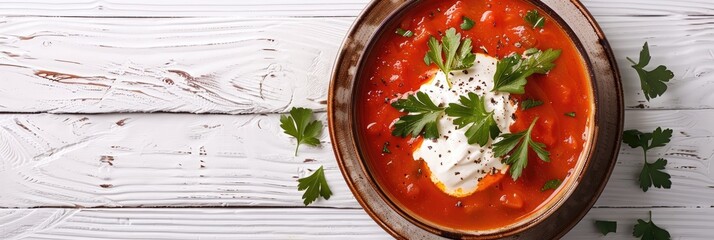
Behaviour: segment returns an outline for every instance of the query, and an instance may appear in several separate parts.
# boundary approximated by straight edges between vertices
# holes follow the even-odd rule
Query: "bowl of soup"
[[[560,237],[575,225],[590,209],[606,184],[615,163],[621,137],[623,117],[622,89],[616,64],[606,38],[592,17],[579,1],[543,0],[416,0],[412,1],[372,1],[356,20],[343,43],[333,72],[328,103],[328,115],[332,144],[341,170],[355,197],[369,215],[389,233],[398,238],[464,238],[468,239],[517,238],[547,239]]]

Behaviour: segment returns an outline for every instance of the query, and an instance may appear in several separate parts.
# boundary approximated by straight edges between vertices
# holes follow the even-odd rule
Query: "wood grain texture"
[[[301,193],[297,191],[297,179],[324,165],[335,196],[328,202],[320,201],[314,206],[353,207],[358,206],[347,188],[337,167],[330,146],[328,133],[322,135],[323,148],[302,147],[298,156],[294,156],[294,141],[279,128],[279,116],[245,115],[238,116],[220,115],[147,114],[65,115],[40,114],[36,115],[0,115],[0,187],[0,207],[62,206],[66,207],[127,206],[302,206]]]
[[[0,209],[0,238],[5,240],[24,239],[82,240],[107,239],[121,240],[128,239],[139,239],[143,240],[156,239],[177,240],[218,239],[335,239],[346,236],[352,239],[390,239],[390,237],[360,209],[298,209],[264,208],[260,209],[80,209]]]
[[[51,239],[55,240],[72,239],[141,239],[145,240],[162,239],[178,240],[187,239],[332,239],[348,237],[350,239],[392,239],[360,209],[321,209],[317,208],[298,209],[264,208],[262,209],[10,209],[0,209],[0,238],[9,240],[24,239]],[[632,229],[638,218],[648,220],[649,209],[614,209],[596,208],[591,210],[589,215],[562,239],[632,239]],[[652,214],[654,223],[668,230],[675,239],[711,239],[711,222],[714,222],[714,208],[684,208],[682,209],[653,209]],[[594,220],[609,220],[618,222],[618,231],[603,238],[594,226]]]
[[[236,13],[237,17],[207,18],[84,18],[8,17],[0,21],[0,75],[7,87],[0,91],[0,112],[100,113],[117,112],[158,112],[223,113],[235,114],[284,112],[294,106],[302,106],[324,111],[330,73],[338,47],[353,18],[349,17],[293,18],[250,18],[242,13]],[[714,98],[704,86],[713,85],[714,53],[709,47],[714,38],[708,10],[714,8],[714,3],[690,0],[692,8],[679,3],[674,7],[667,1],[656,1],[644,4],[638,0],[623,2],[593,0],[585,2],[604,29],[616,54],[626,91],[625,105],[631,109],[714,109]],[[640,92],[638,77],[625,58],[637,57],[644,41],[650,41],[654,66],[665,63],[676,75],[666,95],[648,103]],[[313,3],[279,5],[277,1],[251,5],[273,10],[276,5],[299,10]],[[323,4],[322,8],[331,8],[338,12],[342,4]],[[645,14],[626,14],[622,11],[641,12]],[[154,7],[159,10],[163,4],[157,3]],[[244,6],[240,0],[235,6]],[[126,4],[110,2],[106,4]]]
[[[321,137],[323,148],[302,147],[299,156],[293,157],[294,141],[279,130],[279,115],[238,115],[142,114],[63,115],[42,114],[19,115],[0,115],[0,200],[0,207],[61,206],[66,207],[227,206],[302,206],[301,193],[296,190],[296,179],[324,164],[326,175],[335,194],[329,201],[319,201],[315,206],[342,208],[359,208],[345,184],[337,167],[327,134]],[[636,180],[643,162],[640,150],[624,147],[612,177],[597,206],[638,207],[657,206],[684,207],[701,206],[706,207],[714,205],[714,176],[709,165],[714,149],[710,142],[714,134],[714,128],[707,119],[714,118],[714,112],[703,110],[669,110],[645,111],[629,110],[627,114],[626,127],[650,131],[657,126],[664,126],[674,129],[674,139],[667,147],[651,150],[649,160],[664,157],[669,160],[668,171],[673,177],[673,190],[653,189],[644,194],[638,187]],[[318,116],[324,120],[324,113]]]
[[[0,91],[0,112],[51,113],[173,112],[247,114],[251,115],[125,114],[90,115],[0,114],[0,208],[55,207],[236,207],[240,208],[41,209],[0,209],[0,239],[283,239],[390,238],[358,207],[337,169],[326,133],[321,138],[324,148],[303,147],[298,158],[291,155],[294,142],[278,130],[278,114],[296,105],[323,111],[331,66],[345,31],[369,0],[273,0],[251,1],[213,0],[42,0],[22,1],[0,0],[0,78],[4,86]],[[708,90],[712,86],[714,1],[706,0],[582,0],[605,30],[619,63],[626,92],[626,128],[650,130],[658,126],[674,128],[675,136],[667,147],[650,151],[649,159],[664,157],[670,161],[667,170],[672,175],[673,190],[653,189],[643,194],[635,181],[642,165],[641,152],[625,146],[605,192],[587,216],[565,239],[599,239],[593,220],[619,220],[618,233],[602,239],[629,239],[636,218],[646,218],[650,208],[657,224],[668,229],[675,239],[710,239],[714,212],[714,176],[711,170],[713,128],[708,119],[714,118],[714,99]],[[650,41],[654,65],[665,64],[677,74],[666,95],[647,103],[640,93],[638,80],[624,57],[636,57],[644,41]],[[335,195],[328,201],[318,201],[312,208],[303,208],[295,180],[323,164]]]
[[[138,0],[44,0],[22,1],[4,0],[0,2],[3,6],[0,10],[0,15],[7,16],[71,16],[94,17],[180,17],[231,16],[272,17],[329,17],[344,16],[353,17],[360,13],[369,0],[304,0],[300,1],[280,0],[245,1],[223,0],[204,0],[199,3],[194,0],[156,0],[149,2]],[[589,10],[600,15],[701,15],[714,14],[714,8],[709,0],[680,0],[675,2],[662,0],[653,1],[647,0],[629,0],[625,1],[609,0],[582,0]]]
[[[11,112],[90,113],[125,112],[156,112],[227,113],[234,114],[283,112],[295,106],[325,109],[326,89],[336,51],[351,20],[347,19],[288,19],[254,20],[230,18],[170,19],[109,19],[84,18],[7,18],[0,22],[0,77],[5,85],[0,92],[0,111]]]
[[[150,2],[138,0],[47,0],[17,1],[5,0],[0,2],[3,6],[0,10],[0,15],[9,16],[62,16],[125,17],[203,17],[228,16],[273,17],[325,17],[356,16],[370,0],[303,0],[299,1],[283,0],[240,1],[230,0],[205,0],[201,1],[191,0],[155,0]]]

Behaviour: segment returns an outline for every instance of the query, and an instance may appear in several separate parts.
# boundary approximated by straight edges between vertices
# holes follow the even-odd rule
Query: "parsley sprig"
[[[633,64],[632,66],[638,74],[640,79],[641,85],[644,95],[648,101],[662,95],[667,89],[666,81],[667,82],[674,78],[674,74],[672,71],[668,70],[666,66],[661,65],[651,71],[648,71],[644,69],[650,62],[651,58],[648,44],[646,41],[640,53],[639,63],[637,63],[628,57],[627,59]]]
[[[452,122],[460,128],[470,126],[465,133],[469,144],[473,144],[476,143],[484,147],[488,143],[489,139],[495,139],[501,132],[494,118],[494,111],[488,112],[485,108],[485,104],[484,97],[480,97],[474,93],[468,93],[468,95],[460,97],[459,104],[455,103],[451,103],[445,111],[448,116],[455,117],[454,121]]]
[[[417,92],[416,94],[410,95],[405,99],[399,99],[391,105],[398,110],[408,112],[408,114],[403,116],[395,123],[392,135],[402,137],[406,137],[410,135],[414,137],[422,135],[427,139],[436,139],[439,135],[437,124],[437,120],[443,115],[445,109],[442,107],[436,106],[426,93],[422,92]]]
[[[298,190],[301,191],[306,190],[302,196],[303,202],[306,206],[312,203],[319,197],[329,200],[332,193],[327,182],[324,172],[323,166],[322,166],[310,175],[310,176],[302,178],[298,180]]]
[[[431,36],[428,42],[429,51],[427,53],[424,60],[427,65],[436,64],[445,75],[448,86],[451,88],[452,84],[450,81],[450,72],[467,69],[473,66],[475,60],[475,56],[472,52],[472,43],[471,39],[466,39],[462,42],[460,33],[457,34],[455,28],[450,28],[445,33],[440,44],[435,37]]]
[[[543,101],[531,99],[526,99],[521,102],[521,109],[524,110],[525,110],[543,105],[545,103],[541,102]]]
[[[615,221],[607,221],[597,220],[596,219],[595,224],[597,228],[602,234],[604,236],[608,234],[609,233],[616,233],[617,231],[617,222]]]
[[[501,60],[498,62],[496,72],[494,76],[494,87],[493,91],[505,92],[517,94],[521,94],[525,93],[525,86],[527,82],[526,78],[534,74],[545,74],[555,67],[554,61],[561,55],[561,50],[556,50],[550,49],[543,51],[534,48],[524,51],[524,57],[519,54],[514,54]]]
[[[475,22],[471,19],[465,16],[463,16],[463,21],[461,25],[460,26],[462,30],[469,30],[473,28],[475,24]]]
[[[401,36],[406,37],[410,37],[414,36],[414,33],[410,30],[406,30],[401,28],[397,28],[395,31],[395,33]]]
[[[667,163],[666,159],[661,158],[650,164],[647,160],[647,151],[651,149],[664,146],[670,142],[673,130],[669,129],[661,130],[663,128],[659,127],[651,133],[643,133],[637,130],[628,130],[624,132],[623,138],[623,142],[627,144],[632,148],[636,148],[641,147],[644,152],[644,165],[639,177],[640,186],[646,193],[650,187],[662,188],[669,189],[671,186],[670,175],[662,170],[664,170]]]
[[[545,24],[545,17],[541,16],[539,12],[538,11],[534,9],[535,10],[528,11],[525,16],[524,19],[533,29],[539,28],[543,28]]]
[[[663,229],[656,225],[652,220],[652,214],[650,210],[649,215],[649,221],[647,222],[641,219],[636,220],[638,222],[634,227],[633,236],[642,238],[640,240],[667,240],[671,239],[670,233],[664,229]]]
[[[297,139],[297,144],[295,151],[295,156],[297,156],[299,145],[304,144],[312,146],[319,146],[321,142],[317,138],[320,134],[323,126],[321,121],[317,120],[311,121],[313,113],[312,109],[302,108],[294,108],[290,112],[290,116],[285,115],[281,116],[280,121],[281,122],[280,127],[283,129],[285,133]]]
[[[553,179],[546,182],[541,189],[541,192],[544,192],[548,190],[554,190],[558,188],[562,183],[562,180],[558,179]]]
[[[493,145],[494,155],[497,157],[504,157],[503,162],[510,165],[509,173],[515,182],[521,175],[523,170],[527,167],[528,161],[528,148],[533,149],[541,160],[546,162],[550,162],[550,153],[545,150],[545,144],[532,140],[531,133],[538,119],[536,117],[531,124],[528,130],[519,133],[511,134],[504,134],[500,136],[501,140]]]

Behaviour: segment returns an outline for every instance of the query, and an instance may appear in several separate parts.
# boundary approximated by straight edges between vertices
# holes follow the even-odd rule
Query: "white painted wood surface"
[[[196,208],[188,209],[0,209],[0,239],[7,239],[87,240],[100,239],[164,239],[168,240],[199,239],[369,239],[391,239],[360,209],[327,209],[323,208],[311,209],[298,208],[294,209],[276,208],[252,209],[237,209]],[[638,219],[648,220],[649,209],[612,209],[594,208],[586,218],[564,238],[569,239],[631,239],[632,228]],[[711,239],[711,224],[714,220],[714,211],[710,209],[670,209],[652,209],[653,220],[660,226],[667,226],[674,239]],[[618,232],[601,238],[593,225],[594,219],[607,219],[619,221]]]
[[[0,113],[0,219],[0,239],[180,239],[389,238],[361,209],[349,192],[337,168],[326,133],[322,137],[323,148],[303,147],[298,157],[292,156],[293,142],[278,130],[278,116],[295,105],[324,111],[330,70],[343,35],[368,0],[274,0],[252,1],[209,0],[140,1],[136,0],[64,0],[0,1]],[[634,180],[642,165],[639,151],[623,148],[612,178],[595,207],[566,239],[600,238],[592,224],[595,219],[620,220],[618,234],[604,239],[627,239],[637,218],[646,218],[650,208],[658,225],[669,229],[675,239],[710,239],[714,231],[714,176],[709,163],[714,153],[713,96],[714,44],[714,2],[707,0],[626,0],[589,0],[583,1],[603,27],[619,61],[626,92],[626,127],[650,130],[658,126],[673,128],[676,134],[668,147],[651,151],[651,157],[667,157],[674,187],[669,190],[655,189],[643,194]],[[677,74],[664,97],[646,103],[639,92],[639,83],[624,58],[637,55],[644,40],[650,42],[654,64],[665,64]],[[303,208],[295,179],[324,164],[334,197]],[[174,112],[180,114],[133,112]],[[187,113],[222,113],[196,115]]]

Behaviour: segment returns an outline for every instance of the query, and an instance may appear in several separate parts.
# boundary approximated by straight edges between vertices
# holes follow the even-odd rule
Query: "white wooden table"
[[[322,135],[323,148],[302,148],[299,158],[292,155],[294,144],[278,127],[279,116],[294,106],[307,107],[324,113],[330,72],[339,45],[351,22],[369,0],[37,0],[25,1],[0,0],[0,101],[0,239],[338,239],[390,239],[361,209],[344,183],[334,158],[327,133]],[[571,239],[600,239],[593,225],[594,219],[618,220],[618,233],[605,239],[629,239],[637,218],[646,219],[650,209],[657,224],[669,230],[675,239],[712,239],[714,235],[714,173],[709,163],[714,153],[714,93],[714,0],[583,0],[605,31],[619,61],[625,87],[626,127],[647,130],[660,126],[676,130],[672,142],[665,148],[653,150],[650,154],[667,158],[673,185],[671,190],[653,189],[644,194],[635,182],[642,165],[641,151],[624,148],[605,192],[588,215],[566,238]],[[654,64],[665,64],[677,74],[664,96],[647,103],[641,94],[637,77],[623,58],[636,57],[644,41],[650,41]],[[303,207],[296,179],[323,164],[334,195],[330,200]]]

